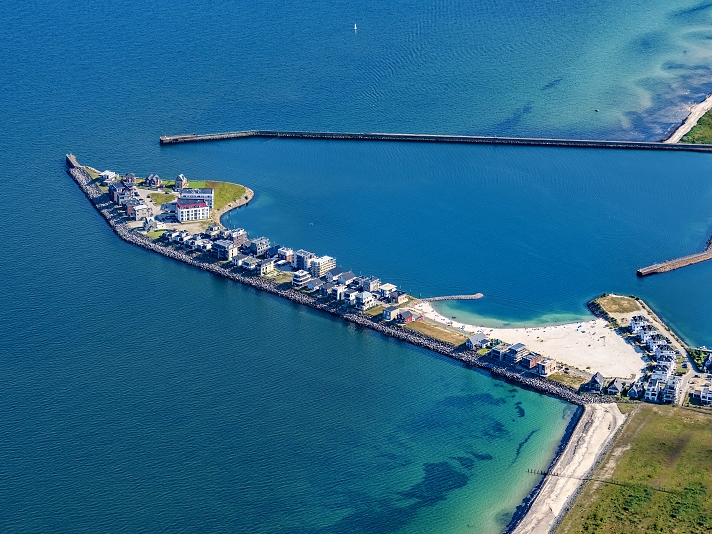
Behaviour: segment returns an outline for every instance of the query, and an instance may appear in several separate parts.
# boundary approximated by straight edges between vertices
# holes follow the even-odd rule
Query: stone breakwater
[[[579,393],[561,384],[542,377],[524,376],[497,363],[484,359],[475,352],[461,349],[452,344],[437,340],[418,332],[398,326],[382,323],[362,313],[346,312],[342,309],[291,288],[279,287],[274,281],[254,276],[248,276],[223,267],[219,264],[198,260],[181,251],[155,243],[145,235],[135,232],[129,228],[107,195],[101,191],[81,165],[70,165],[69,174],[118,236],[124,241],[209,272],[312,308],[336,315],[352,323],[381,333],[388,336],[457,360],[467,365],[488,371],[493,375],[526,388],[557,397],[576,405],[607,402],[605,397]]]

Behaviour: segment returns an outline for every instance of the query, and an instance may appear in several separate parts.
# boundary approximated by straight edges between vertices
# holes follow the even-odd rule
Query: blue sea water
[[[257,190],[256,200],[225,220],[285,243],[335,255],[342,265],[379,275],[417,294],[483,291],[483,301],[443,308],[447,313],[513,324],[560,321],[585,316],[585,300],[605,290],[640,294],[690,342],[711,344],[711,266],[703,264],[643,280],[634,277],[637,266],[700,249],[712,229],[707,155],[370,143],[252,141],[160,148],[156,139],[162,134],[260,128],[384,131],[657,139],[683,118],[685,106],[710,92],[710,6],[697,1],[512,2],[216,2],[54,2],[21,0],[0,5],[0,147],[4,155],[0,219],[3,242],[0,326],[0,532],[66,531],[425,532],[499,532],[536,482],[525,470],[547,466],[572,416],[572,408],[558,400],[520,390],[428,353],[180,265],[118,241],[63,171],[63,154],[71,150],[86,164],[117,170],[237,181]]]

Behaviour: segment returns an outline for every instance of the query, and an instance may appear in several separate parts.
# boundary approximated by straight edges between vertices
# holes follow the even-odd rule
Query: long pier
[[[711,237],[707,244],[706,249],[702,252],[681,257],[654,264],[637,270],[637,276],[645,276],[653,274],[666,272],[690,265],[712,259],[712,239]]]
[[[281,138],[304,139],[387,141],[439,143],[453,143],[499,145],[550,146],[588,148],[602,148],[707,152],[712,152],[712,144],[698,144],[651,142],[604,140],[565,139],[549,138],[529,138],[486,136],[394,133],[285,131],[274,130],[248,130],[209,134],[197,134],[165,135],[160,137],[159,141],[162,145],[250,138]]]

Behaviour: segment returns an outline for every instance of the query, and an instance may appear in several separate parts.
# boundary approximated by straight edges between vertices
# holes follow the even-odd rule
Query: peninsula
[[[600,372],[588,372],[599,360],[594,357],[576,362],[586,371],[565,364],[565,351],[548,342],[563,333],[567,340],[585,339],[592,355],[605,354],[606,335],[594,335],[611,330],[611,341],[638,327],[653,336],[652,330],[668,328],[641,307],[627,309],[622,297],[603,297],[591,305],[598,318],[590,325],[548,327],[553,336],[536,329],[506,332],[443,320],[429,303],[440,299],[418,300],[373,276],[358,277],[337,267],[335,258],[271,244],[266,237],[249,238],[244,230],[222,228],[215,214],[247,204],[254,193],[240,185],[233,189],[233,197],[217,202],[216,187],[191,187],[182,174],[170,184],[174,193],[167,193],[155,174],[141,180],[130,173],[121,175],[82,166],[72,154],[66,156],[68,173],[121,240],[206,271],[335,316],[352,323],[438,353],[518,385],[560,398],[580,407],[552,463],[508,527],[508,531],[533,532],[548,530],[558,519],[604,451],[608,448],[625,418],[615,402],[627,402],[620,395],[630,390],[648,392],[639,369],[607,381]],[[657,352],[644,352],[642,342],[623,341],[642,366],[650,353],[657,360],[653,367],[662,366],[668,377],[682,359],[684,344],[673,349],[672,359],[656,345]],[[655,403],[667,400],[665,381],[652,381],[655,385]],[[557,358],[545,357],[524,345],[525,340],[556,354]],[[677,402],[682,389],[679,381],[672,381],[672,401]],[[630,319],[631,327],[625,324],[628,315],[642,311]],[[613,312],[622,310],[626,317],[614,317]],[[618,368],[605,369],[609,376],[618,372]],[[480,293],[457,298],[481,298]]]

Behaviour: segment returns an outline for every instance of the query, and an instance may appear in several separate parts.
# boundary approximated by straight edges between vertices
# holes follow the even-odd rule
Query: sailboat
[[[354,29],[355,33],[357,30],[357,26],[358,25],[354,24]]]

